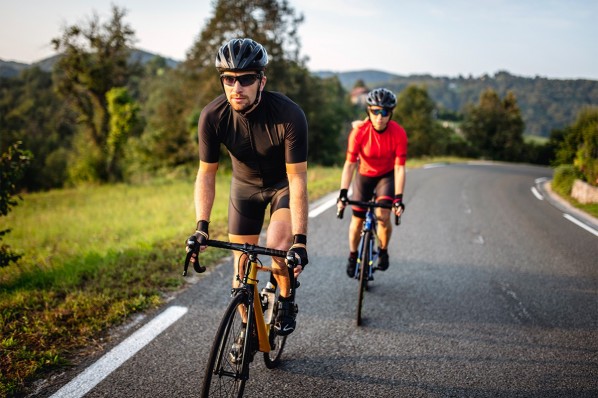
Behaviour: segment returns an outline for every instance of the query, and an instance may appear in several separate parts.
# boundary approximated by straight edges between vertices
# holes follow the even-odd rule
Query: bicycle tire
[[[250,360],[251,341],[248,337],[252,322],[248,322],[247,327],[243,327],[240,307],[244,307],[244,312],[248,303],[247,294],[240,293],[235,295],[229,304],[221,321],[213,343],[204,376],[201,394],[201,398],[214,397],[242,397],[248,376],[248,368]],[[242,342],[243,352],[239,363],[233,363],[230,358],[232,346],[243,329],[245,329],[245,337]]]
[[[278,299],[280,292],[279,288],[277,286],[275,296],[275,304],[270,324],[268,325],[269,329],[269,339],[271,350],[270,352],[264,354],[264,360],[265,364],[268,369],[272,369],[276,367],[280,364],[281,358],[286,342],[288,335],[284,336],[278,335],[274,329],[274,325],[277,313],[278,307]]]
[[[356,322],[357,326],[360,326],[362,323],[362,312],[364,296],[368,279],[368,273],[369,263],[371,256],[369,243],[371,238],[371,232],[369,231],[364,234],[361,244],[361,255],[359,267],[359,274],[358,297],[357,305]]]

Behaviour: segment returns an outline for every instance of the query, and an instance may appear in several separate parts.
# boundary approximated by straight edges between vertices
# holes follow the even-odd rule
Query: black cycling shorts
[[[371,200],[374,194],[376,194],[376,201],[379,202],[391,204],[394,198],[394,170],[393,170],[383,175],[375,177],[364,176],[357,172],[353,185],[352,199],[354,200],[366,202]],[[352,206],[353,215],[364,220],[367,209],[359,206]]]
[[[270,205],[270,216],[279,208],[290,208],[289,189],[288,180],[284,180],[270,187],[258,187],[254,185],[244,183],[237,179],[233,178],[231,184],[228,218],[229,233],[235,235],[259,235],[262,229],[267,206]]]

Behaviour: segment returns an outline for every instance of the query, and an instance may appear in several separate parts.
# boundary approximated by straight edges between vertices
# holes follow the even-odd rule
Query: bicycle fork
[[[258,350],[266,353],[271,351],[269,339],[269,329],[265,323],[264,316],[259,293],[258,290],[258,282],[257,275],[258,269],[257,262],[250,260],[251,262],[249,267],[249,275],[246,276],[247,284],[249,286],[253,289],[252,299],[250,304],[252,307],[253,319],[255,323],[258,341]]]

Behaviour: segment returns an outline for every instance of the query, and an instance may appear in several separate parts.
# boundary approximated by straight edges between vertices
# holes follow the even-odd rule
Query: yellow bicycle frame
[[[249,273],[247,277],[247,284],[253,286],[254,294],[253,306],[259,345],[259,351],[267,353],[271,351],[271,348],[269,340],[269,336],[270,328],[265,324],[261,301],[258,289],[258,281],[257,276],[258,270],[268,271],[272,271],[270,267],[259,266],[257,262],[251,262],[247,260],[249,263]]]

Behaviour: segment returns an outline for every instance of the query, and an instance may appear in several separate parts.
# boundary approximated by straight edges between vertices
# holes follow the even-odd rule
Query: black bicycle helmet
[[[243,71],[248,70],[263,71],[268,63],[268,56],[265,48],[260,44],[251,39],[245,38],[240,39],[233,39],[221,46],[216,56],[215,65],[219,72],[228,71]]]
[[[396,95],[389,90],[382,88],[378,88],[373,90],[368,93],[366,101],[369,106],[378,106],[386,108],[395,108],[397,101]]]

